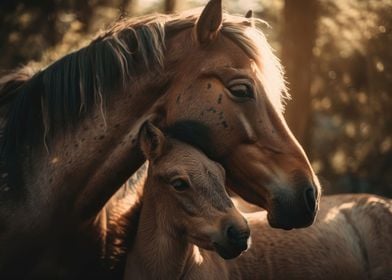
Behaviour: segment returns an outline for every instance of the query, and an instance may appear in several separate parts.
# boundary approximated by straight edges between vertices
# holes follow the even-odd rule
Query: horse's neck
[[[1,104],[0,109],[0,146],[2,140],[4,128],[6,124],[7,115],[9,108],[9,104]],[[4,192],[6,192],[10,190],[10,185],[9,187],[7,183],[7,179],[5,176],[1,176],[0,179],[0,195]],[[1,159],[0,162],[0,174],[7,174],[7,170],[3,169],[5,168],[3,164],[1,163]]]
[[[25,171],[30,177],[29,188],[36,188],[35,193],[44,193],[44,197],[52,193],[57,197],[66,197],[70,199],[69,203],[63,205],[74,205],[75,209],[62,209],[61,211],[67,212],[69,217],[81,217],[84,221],[95,218],[104,205],[117,190],[141,165],[145,160],[137,145],[137,135],[140,127],[145,120],[159,118],[157,113],[161,96],[161,92],[145,92],[151,87],[153,88],[163,81],[154,81],[150,78],[146,77],[135,82],[126,90],[130,91],[113,93],[109,103],[103,111],[98,106],[92,114],[80,121],[76,130],[61,136],[50,148],[50,154],[42,149],[42,158],[35,161],[37,165],[33,166],[34,170]],[[55,202],[55,198],[50,198],[50,202]]]
[[[180,235],[176,239],[174,230],[170,227],[171,219],[163,207],[159,207],[159,203],[143,196],[143,205],[141,210],[141,214],[134,244],[127,256],[127,261],[125,279],[177,279],[181,277],[184,271],[188,257],[191,254],[192,246],[188,244],[187,240]]]

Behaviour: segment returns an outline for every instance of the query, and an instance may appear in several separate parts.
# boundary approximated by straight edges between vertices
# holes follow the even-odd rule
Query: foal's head
[[[186,238],[187,241],[207,250],[215,250],[222,258],[229,259],[237,256],[248,247],[247,243],[250,235],[250,230],[244,217],[236,210],[225,189],[225,172],[221,165],[207,158],[202,152],[191,146],[177,140],[166,137],[158,128],[147,122],[143,127],[140,134],[140,145],[149,162],[148,176],[144,192],[145,199],[152,199],[159,215],[160,222],[167,228],[174,238]]]

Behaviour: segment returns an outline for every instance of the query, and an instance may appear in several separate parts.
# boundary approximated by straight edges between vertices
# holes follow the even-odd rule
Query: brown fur
[[[220,165],[211,161],[196,149],[178,141],[164,137],[160,131],[153,127],[142,129],[141,144],[146,155],[150,160],[147,179],[143,191],[139,222],[137,226],[134,240],[129,248],[125,273],[125,279],[174,279],[187,276],[188,259],[192,259],[196,245],[209,250],[217,250],[222,257],[231,258],[238,256],[247,246],[249,230],[246,222],[234,207],[225,190],[224,183],[224,172]],[[182,182],[185,187],[176,190],[175,182]]]
[[[270,224],[275,227],[288,228],[307,227],[314,221],[321,188],[304,152],[289,130],[282,115],[284,99],[287,95],[281,67],[261,31],[251,26],[249,19],[224,14],[217,30],[195,30],[196,26],[209,26],[208,22],[198,22],[199,11],[189,15],[153,16],[119,22],[84,48],[66,56],[21,82],[5,79],[8,86],[0,86],[0,95],[8,98],[1,110],[7,113],[1,123],[0,156],[0,278],[6,278],[10,275],[21,278],[87,278],[85,269],[101,274],[98,269],[92,269],[100,259],[102,237],[106,234],[100,228],[106,228],[104,206],[120,187],[146,161],[136,140],[141,126],[146,120],[150,120],[163,130],[170,130],[180,138],[200,148],[210,157],[220,162],[227,171],[228,185],[245,199],[267,209]],[[219,5],[210,5],[204,12],[206,21],[219,19],[222,13]],[[200,45],[199,34],[212,40]]]
[[[124,186],[125,191],[120,198],[112,198],[107,204],[104,209],[108,214],[107,220],[108,222],[106,234],[102,241],[104,245],[105,250],[102,254],[103,260],[103,264],[110,273],[113,279],[121,279],[125,268],[125,258],[128,248],[132,247],[135,238],[137,226],[139,223],[140,213],[143,203],[141,198],[143,194],[143,188],[145,181],[146,173],[144,169],[142,175],[133,186]]]
[[[392,200],[372,195],[339,195],[322,197],[319,214],[316,219],[315,224],[308,228],[289,231],[285,231],[269,228],[266,218],[266,211],[246,214],[251,228],[252,244],[250,249],[238,258],[228,262],[227,267],[231,279],[386,279],[391,279],[392,275]]]

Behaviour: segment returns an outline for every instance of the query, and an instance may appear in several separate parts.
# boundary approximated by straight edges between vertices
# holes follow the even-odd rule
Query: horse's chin
[[[314,218],[310,218],[304,221],[298,221],[294,219],[288,219],[280,217],[277,217],[269,212],[268,211],[267,218],[269,224],[272,228],[276,228],[286,230],[291,230],[297,228],[305,228],[312,225],[314,221]]]

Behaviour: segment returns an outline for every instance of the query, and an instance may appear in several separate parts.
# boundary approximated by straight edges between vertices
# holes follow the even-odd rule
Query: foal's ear
[[[141,149],[148,160],[154,160],[162,154],[164,150],[166,143],[166,139],[162,131],[158,128],[148,121],[146,121],[143,125],[140,130],[139,137],[139,141]]]
[[[210,0],[203,10],[197,22],[196,26],[196,30],[197,38],[200,44],[204,44],[209,42],[213,40],[216,36],[218,32],[222,22],[222,5],[221,0]]]

